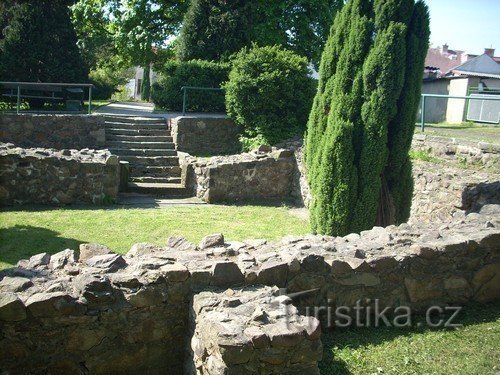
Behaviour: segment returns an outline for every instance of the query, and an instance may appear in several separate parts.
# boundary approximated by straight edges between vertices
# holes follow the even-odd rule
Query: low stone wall
[[[500,206],[484,206],[481,214],[474,213],[446,225],[403,225],[379,228],[343,237],[312,236],[284,238],[275,244],[262,240],[227,242],[222,235],[207,236],[197,246],[180,237],[170,238],[165,246],[135,244],[125,257],[112,253],[105,246],[82,244],[78,257],[72,249],[52,255],[40,254],[19,262],[18,267],[0,272],[0,368],[9,373],[180,373],[191,351],[185,348],[194,331],[195,365],[206,369],[208,374],[219,374],[209,366],[214,363],[216,368],[236,366],[244,375],[263,362],[278,364],[282,357],[310,366],[317,348],[305,340],[314,338],[313,331],[289,334],[289,327],[274,323],[276,308],[262,303],[259,312],[244,292],[249,286],[279,286],[302,314],[311,306],[354,307],[360,300],[365,307],[378,302],[378,308],[402,306],[418,310],[434,305],[463,304],[473,300],[482,302],[500,299]],[[270,342],[263,352],[256,350],[258,344],[252,341],[253,350],[233,347],[242,328],[245,339],[261,337],[253,326],[258,324],[235,318],[250,313],[255,322],[265,322],[262,342]],[[223,340],[208,346],[216,338],[208,325],[217,321],[232,332],[217,337],[229,339],[227,352]],[[189,305],[194,296],[208,288],[220,288],[216,295],[202,293],[192,301],[195,326],[189,326]],[[298,351],[302,342],[310,355],[302,363]],[[290,317],[300,319],[292,310]],[[263,288],[263,299],[269,293]]]
[[[460,139],[431,136],[423,134],[415,134],[412,143],[412,150],[421,150],[443,159],[453,161],[464,166],[470,165],[489,169],[496,173],[500,173],[500,145],[483,142],[477,142],[467,141]]]
[[[236,155],[207,158],[181,157],[181,164],[186,180],[187,185],[191,187],[198,197],[209,203],[214,203],[227,201],[236,202],[242,201],[273,202],[287,201],[292,198],[292,189],[296,164],[293,153],[287,150],[279,150],[263,147],[253,152]]]
[[[500,204],[500,174],[455,168],[439,164],[420,161],[413,162],[414,190],[410,219],[415,224],[423,222],[427,223],[431,222],[438,223],[448,222],[455,217],[463,217],[466,212],[475,212],[480,210],[484,204]]]
[[[105,144],[105,136],[104,117],[97,115],[72,115],[22,114],[18,115],[12,114],[0,114],[0,142],[12,143],[17,146],[26,148],[35,147],[65,149],[78,149],[91,148],[95,149],[104,148]]]
[[[224,292],[202,292],[194,296],[191,322],[191,326],[195,328],[191,341],[192,354],[187,363],[188,374],[283,374],[287,373],[318,374],[317,363],[322,357],[323,352],[320,339],[321,331],[319,322],[316,318],[299,315],[290,298],[284,295],[280,296],[278,288],[262,287],[249,287],[241,289],[229,289]]]
[[[182,116],[170,120],[170,124],[172,131],[173,140],[178,151],[189,153],[189,154],[202,156],[211,155],[233,154],[241,151],[241,145],[239,141],[241,130],[231,119],[225,116],[211,117],[197,117]]]
[[[106,150],[60,150],[36,148],[30,149],[23,149],[10,144],[0,144],[0,204],[20,204],[29,203],[40,204],[101,203],[113,201],[117,196],[120,184],[120,167],[118,158],[112,155]]]

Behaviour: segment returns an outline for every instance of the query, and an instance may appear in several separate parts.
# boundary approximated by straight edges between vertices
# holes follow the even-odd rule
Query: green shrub
[[[161,75],[161,79],[152,86],[151,99],[156,106],[169,111],[182,111],[183,96],[181,91],[181,87],[185,86],[206,87],[219,88],[228,78],[230,68],[228,64],[212,62],[200,60],[194,60],[185,62],[170,61],[156,68]],[[210,91],[188,90],[187,109],[191,111],[206,112],[225,112],[224,96],[223,92]]]
[[[255,46],[250,49],[245,48],[236,55],[232,61],[233,66],[226,86],[226,105],[228,113],[235,122],[243,126],[246,138],[258,138],[271,145],[297,134],[302,133],[305,129],[314,94],[314,80],[310,78],[308,64],[306,59],[278,46],[259,47]],[[248,139],[245,144],[252,144]]]
[[[119,69],[111,66],[109,67],[99,67],[89,73],[90,82],[94,85],[93,94],[93,99],[100,100],[106,100],[111,98],[115,93],[119,91],[119,87],[126,84],[129,76],[132,76],[130,69]]]

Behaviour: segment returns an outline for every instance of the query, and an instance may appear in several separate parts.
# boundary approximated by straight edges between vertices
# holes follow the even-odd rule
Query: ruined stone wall
[[[9,144],[0,144],[0,204],[22,204],[26,203],[47,204],[91,203],[97,204],[116,199],[120,184],[120,167],[118,158],[112,155],[106,150],[60,150],[36,148],[25,149]]]
[[[0,142],[12,143],[20,147],[36,147],[62,149],[78,149],[91,148],[95,149],[104,148],[105,144],[105,136],[104,117],[97,115],[72,115],[22,114],[18,115],[12,114],[0,114]]]
[[[500,204],[500,174],[456,168],[434,163],[419,161],[413,162],[414,190],[410,219],[411,223],[441,223],[449,221],[454,217],[462,217],[466,212],[479,210],[485,204]]]
[[[256,312],[255,301],[238,290],[266,286],[284,288],[298,310],[290,313],[296,320],[310,306],[353,306],[359,300],[368,305],[377,299],[380,306],[408,306],[418,311],[431,305],[462,304],[472,300],[483,302],[500,299],[500,206],[489,205],[482,208],[481,214],[472,213],[460,220],[443,225],[403,225],[380,228],[340,237],[317,236],[287,237],[273,243],[262,240],[231,242],[218,235],[206,236],[198,246],[178,237],[169,238],[165,246],[137,244],[123,257],[102,246],[83,244],[78,257],[72,249],[54,255],[40,254],[19,263],[18,267],[0,272],[0,368],[10,373],[73,373],[78,371],[93,373],[180,373],[185,361],[192,356],[197,370],[210,368],[212,362],[217,370],[204,372],[215,375],[236,366],[239,374],[255,374],[255,366],[303,364],[309,373],[318,373],[309,367],[317,360],[318,348],[312,344],[315,331],[302,327],[295,331],[283,324],[273,325],[276,309],[259,302],[261,310]],[[216,339],[209,326],[217,320],[225,329]],[[252,319],[230,319],[235,314],[242,317],[249,313]],[[297,353],[301,344],[305,344],[303,359]],[[191,326],[187,323],[190,309],[192,313]],[[294,298],[292,292],[305,292]],[[286,364],[278,362],[286,357]]]
[[[185,173],[189,175],[187,182],[196,193],[198,197],[209,203],[214,203],[227,201],[232,202],[248,201],[261,202],[274,202],[289,201],[292,197],[293,184],[296,165],[293,153],[287,150],[279,150],[263,147],[253,152],[236,155],[207,158],[184,158],[182,162]]]
[[[178,151],[200,156],[213,155],[233,154],[241,151],[241,145],[239,141],[241,130],[232,120],[227,117],[215,116],[202,117],[198,116],[194,117],[186,116],[182,116],[170,120],[170,125],[172,129],[173,140]]]
[[[431,136],[424,134],[415,134],[412,143],[412,150],[423,151],[449,162],[456,163],[460,166],[465,167],[470,166],[480,168],[485,168],[490,170],[494,173],[500,174],[500,145],[483,142],[476,142],[459,139],[443,137]]]

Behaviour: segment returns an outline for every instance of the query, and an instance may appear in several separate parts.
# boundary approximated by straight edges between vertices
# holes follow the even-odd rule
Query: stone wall
[[[182,116],[170,120],[170,124],[172,131],[173,140],[178,151],[201,156],[231,154],[240,152],[241,148],[239,137],[241,130],[232,120],[227,117],[216,116],[202,117],[198,116],[194,117],[186,116]]]
[[[262,147],[252,152],[236,155],[205,158],[181,157],[181,162],[187,184],[191,187],[198,197],[209,203],[214,203],[227,201],[234,202],[246,201],[265,202],[279,202],[292,200],[292,189],[296,164],[293,153],[287,150],[280,150]]]
[[[439,137],[422,134],[415,134],[412,143],[412,150],[419,150],[427,152],[431,155],[441,158],[445,161],[455,163],[459,166],[465,167],[470,166],[490,170],[495,173],[500,174],[500,145],[483,142],[475,142],[462,140],[458,140],[454,138]]]
[[[0,142],[12,143],[20,147],[35,147],[65,149],[76,149],[91,148],[95,149],[104,148],[105,144],[105,133],[104,120],[103,116],[95,115],[50,115],[22,114],[18,115],[12,114],[0,114]]]
[[[40,254],[19,262],[18,267],[0,272],[0,367],[6,373],[181,373],[185,361],[192,355],[197,369],[205,369],[207,374],[220,374],[219,369],[237,369],[240,374],[253,374],[256,367],[272,364],[281,368],[302,362],[306,373],[317,373],[317,369],[311,369],[318,357],[315,330],[279,324],[279,309],[259,300],[270,298],[269,291],[261,286],[276,286],[289,296],[279,296],[283,306],[291,306],[284,301],[291,299],[302,315],[310,306],[354,307],[358,300],[368,307],[378,300],[380,308],[402,306],[418,310],[434,305],[464,304],[472,300],[483,302],[500,299],[500,206],[489,205],[482,208],[481,214],[473,213],[446,225],[410,224],[380,228],[340,237],[315,236],[287,237],[272,243],[262,240],[229,243],[221,234],[205,237],[198,246],[178,237],[169,238],[165,246],[135,244],[124,258],[99,245],[81,244],[78,257],[72,249],[52,255]],[[216,322],[225,328],[217,338],[209,325]],[[293,308],[280,316],[303,320]],[[248,297],[247,290],[262,291],[260,297]],[[189,326],[190,302],[193,316]],[[302,344],[304,357],[298,355]],[[286,366],[279,362],[286,358]]]
[[[101,203],[113,201],[117,196],[120,184],[120,166],[118,158],[112,155],[106,150],[70,150],[66,149],[60,150],[36,148],[25,149],[9,144],[0,144],[0,204],[20,204],[29,203],[40,204]]]
[[[484,204],[500,204],[500,178],[499,174],[456,168],[434,163],[419,161],[415,161],[413,165],[414,191],[410,219],[412,223],[430,222],[439,223],[450,221],[454,217],[461,217],[467,212],[479,211]]]
[[[194,296],[190,323],[194,330],[190,341],[192,350],[186,366],[187,374],[284,374],[291,373],[318,374],[317,363],[323,355],[320,338],[321,330],[319,322],[316,318],[301,316],[296,308],[291,304],[292,300],[284,294],[280,296],[278,287],[246,287],[248,288],[229,289],[222,293],[210,292],[202,292]]]

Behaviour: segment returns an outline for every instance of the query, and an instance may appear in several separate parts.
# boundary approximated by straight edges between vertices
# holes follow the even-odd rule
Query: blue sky
[[[424,0],[429,8],[431,20],[431,34],[430,41],[433,46],[438,46],[447,43],[451,49],[464,50],[469,53],[480,54],[484,52],[484,48],[496,48],[495,55],[500,57],[500,0]]]

